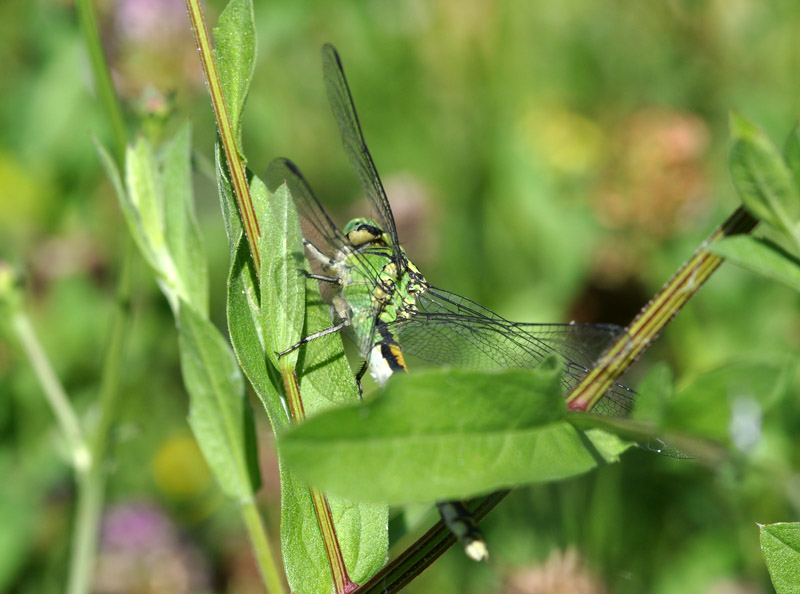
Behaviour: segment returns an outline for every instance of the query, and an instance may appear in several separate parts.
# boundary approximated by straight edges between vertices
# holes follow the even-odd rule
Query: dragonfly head
[[[390,243],[384,231],[376,221],[370,218],[355,218],[348,222],[343,229],[343,233],[354,247],[360,247],[364,245],[372,243],[386,245]]]

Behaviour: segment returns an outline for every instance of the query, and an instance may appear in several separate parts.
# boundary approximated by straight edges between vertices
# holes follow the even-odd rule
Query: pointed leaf
[[[169,252],[181,282],[182,298],[193,306],[197,311],[207,315],[208,307],[208,279],[203,244],[194,210],[190,159],[191,141],[190,127],[185,123],[173,138],[162,150],[160,157],[164,204],[166,238]]]
[[[800,217],[800,196],[780,153],[761,130],[734,112],[731,116],[731,131],[733,139],[729,160],[732,180],[746,208],[757,218],[777,228],[791,233]]]
[[[240,239],[244,232],[233,189],[227,164],[219,138],[215,144],[215,160],[218,191],[220,198],[220,204],[224,220],[230,253],[230,260],[233,261],[236,257]]]
[[[405,503],[412,501],[461,498],[523,483],[554,480],[585,472],[596,465],[600,456],[586,445],[588,441],[566,419],[559,367],[553,364],[535,371],[512,370],[496,373],[438,369],[393,377],[379,395],[361,405],[336,409],[311,419],[282,437],[278,443],[283,455],[303,477],[323,489],[360,499]]]
[[[142,228],[155,254],[159,255],[165,251],[166,243],[164,231],[163,193],[157,170],[155,156],[150,145],[143,137],[139,137],[134,146],[129,148],[126,153],[126,186],[132,205],[137,211]],[[163,267],[159,264],[158,268],[163,271]]]
[[[725,238],[712,244],[709,249],[714,253],[742,267],[783,283],[800,292],[800,260],[787,252],[771,241],[746,235],[739,235]]]
[[[260,284],[261,290],[261,315],[267,353],[274,366],[279,367],[278,353],[299,342],[302,336],[305,305],[306,265],[298,216],[291,196],[286,185],[282,185],[274,195],[270,194],[261,180],[254,178],[251,187],[254,203],[264,201],[264,208],[256,207],[257,212],[262,212],[263,219],[258,221],[263,233],[259,239],[259,250],[261,254]],[[293,368],[298,356],[298,349],[285,355],[284,363]]]
[[[158,270],[157,261],[154,249],[145,233],[144,228],[137,209],[133,203],[123,183],[115,161],[109,152],[99,142],[95,141],[95,145],[102,162],[115,190],[124,216],[131,234],[145,260],[152,269]]]
[[[214,53],[224,97],[238,147],[242,157],[240,121],[255,67],[256,41],[252,0],[231,0],[220,16],[217,26],[214,30],[215,48]]]
[[[190,400],[189,422],[206,460],[225,494],[239,501],[251,499],[260,482],[257,466],[253,417],[245,396],[244,385],[237,363],[227,343],[217,329],[188,305],[184,304],[179,309],[178,322],[182,372]]]
[[[778,524],[759,525],[761,546],[773,584],[777,594],[800,594],[800,523],[776,523]]]
[[[277,371],[270,363],[265,354],[262,332],[258,289],[248,246],[243,234],[240,234],[237,255],[230,269],[228,281],[227,316],[231,341],[238,360],[247,377],[263,404],[275,434],[289,427],[289,419],[282,402],[281,397],[283,386]]]

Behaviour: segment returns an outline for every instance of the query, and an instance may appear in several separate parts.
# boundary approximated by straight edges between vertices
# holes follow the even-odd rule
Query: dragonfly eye
[[[379,242],[384,243],[384,235],[383,231],[375,222],[368,219],[355,219],[345,227],[344,231],[347,238],[353,246],[358,247],[371,243]]]

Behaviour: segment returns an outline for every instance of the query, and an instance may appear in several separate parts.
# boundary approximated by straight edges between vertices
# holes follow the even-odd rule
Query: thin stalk
[[[133,246],[129,238],[125,246],[115,300],[116,307],[112,320],[110,337],[105,352],[99,399],[99,419],[90,440],[91,465],[86,470],[79,470],[76,480],[77,484],[75,526],[72,543],[68,593],[73,594],[82,594],[89,591],[97,545],[104,501],[106,475],[103,463],[106,457],[108,437],[117,415],[119,374],[124,342],[130,320],[129,305],[131,286],[131,265]]]
[[[260,232],[248,186],[246,174],[241,160],[223,94],[222,88],[202,10],[199,0],[185,0],[193,28],[201,62],[206,78],[216,119],[219,135],[230,173],[231,180],[248,243],[256,270],[260,269],[260,255],[257,242]]]
[[[286,591],[278,570],[278,566],[272,552],[261,516],[254,501],[250,500],[241,503],[241,511],[257,564],[260,570],[267,592],[281,593]]]
[[[628,369],[659,335],[664,328],[695,294],[724,260],[707,249],[714,242],[725,237],[750,231],[759,223],[741,206],[704,241],[693,255],[676,273],[663,288],[645,307],[626,329],[625,333],[605,352],[598,363],[567,396],[569,410],[590,411],[617,378]]]
[[[77,0],[76,5],[81,27],[89,57],[93,76],[99,99],[103,106],[112,128],[114,143],[114,154],[119,165],[124,163],[125,148],[127,140],[127,134],[120,102],[113,85],[97,27],[95,14],[91,0]]]
[[[105,350],[99,395],[100,417],[88,444],[89,465],[76,467],[76,505],[68,584],[68,593],[73,594],[83,594],[89,592],[97,547],[98,535],[104,500],[105,484],[104,460],[106,455],[106,444],[117,413],[119,375],[123,346],[129,320],[130,274],[132,248],[131,239],[126,238],[116,293],[116,305],[112,320],[109,341]],[[112,129],[114,154],[119,166],[123,169],[127,135],[121,103],[115,90],[101,42],[94,9],[90,0],[77,0],[76,6],[99,100],[105,111]]]
[[[12,317],[11,326],[25,353],[29,360],[59,425],[71,456],[73,467],[79,472],[84,472],[92,465],[91,453],[85,439],[75,412],[64,389],[54,371],[51,364],[40,343],[29,319],[24,312],[18,311]]]
[[[105,479],[101,464],[94,463],[89,469],[77,472],[76,481],[77,490],[74,526],[71,545],[68,583],[67,594],[86,594],[90,591],[98,538],[99,529],[104,501]]]

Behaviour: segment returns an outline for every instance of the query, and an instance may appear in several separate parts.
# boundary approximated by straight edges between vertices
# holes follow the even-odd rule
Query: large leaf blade
[[[244,390],[244,384],[237,363],[224,338],[212,324],[185,303],[179,309],[178,322],[182,373],[190,399],[189,421],[202,452],[225,494],[239,502],[251,499],[260,482],[256,460],[254,423]]]
[[[380,395],[359,406],[336,409],[312,419],[281,438],[279,445],[283,455],[310,483],[346,496],[397,503],[465,497],[523,483],[555,480],[586,472],[602,459],[583,435],[567,422],[559,369],[553,366],[535,371],[512,370],[496,373],[437,369],[392,378]]]

